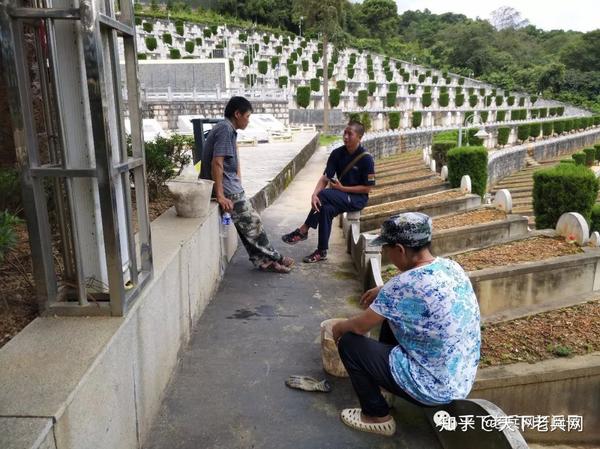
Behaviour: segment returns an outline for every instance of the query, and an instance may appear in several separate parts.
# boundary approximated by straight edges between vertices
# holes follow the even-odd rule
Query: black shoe
[[[298,243],[298,242],[306,240],[308,236],[308,233],[304,234],[300,232],[299,228],[292,232],[284,235],[282,236],[282,240],[286,243],[292,245]]]

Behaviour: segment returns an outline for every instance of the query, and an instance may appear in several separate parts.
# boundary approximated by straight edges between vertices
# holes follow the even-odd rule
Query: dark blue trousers
[[[360,195],[345,193],[335,189],[328,188],[321,191],[318,195],[321,202],[320,212],[318,212],[312,208],[307,218],[305,224],[314,229],[318,227],[318,249],[324,251],[328,249],[328,243],[331,231],[333,218],[339,214],[345,212],[359,211],[365,207],[367,200],[365,195]]]

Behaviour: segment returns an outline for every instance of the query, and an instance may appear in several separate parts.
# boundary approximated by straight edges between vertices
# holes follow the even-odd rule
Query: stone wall
[[[229,98],[221,100],[199,101],[148,101],[143,104],[143,117],[156,119],[164,129],[177,130],[177,120],[179,115],[202,115],[207,118],[222,118],[226,104]],[[255,113],[266,113],[273,114],[275,118],[287,124],[288,122],[288,106],[286,101],[251,101]]]
[[[210,91],[214,92],[216,88],[224,91],[228,86],[228,59],[216,59],[210,61],[188,60],[174,60],[138,61],[138,75],[141,89],[148,92],[157,91],[165,91],[169,88],[174,92]]]
[[[305,124],[314,125],[317,127],[322,127],[323,121],[323,109],[289,109],[289,120],[290,124]],[[338,130],[339,128],[343,128],[347,121],[344,114],[341,109],[330,109],[329,114],[329,123],[331,128]]]
[[[555,139],[536,143],[533,152],[534,158],[539,161],[552,159],[563,154],[570,153],[579,149],[592,146],[600,141],[600,129],[596,128],[576,135],[570,135]]]

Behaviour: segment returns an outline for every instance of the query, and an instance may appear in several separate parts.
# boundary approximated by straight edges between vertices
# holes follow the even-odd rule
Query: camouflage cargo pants
[[[261,265],[269,261],[280,261],[282,258],[281,254],[272,247],[262,224],[261,218],[250,202],[245,196],[244,192],[238,194],[226,195],[234,204],[231,214],[233,222],[240,238],[248,253],[250,261],[256,266]]]

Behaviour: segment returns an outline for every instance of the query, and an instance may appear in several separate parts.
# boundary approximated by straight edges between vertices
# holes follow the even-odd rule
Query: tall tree
[[[521,16],[521,13],[517,10],[508,6],[503,6],[493,11],[490,15],[490,21],[497,30],[501,30],[509,28],[512,29],[516,29],[523,28],[529,25],[529,21]]]
[[[294,15],[298,18],[302,16],[306,25],[315,31],[321,33],[322,38],[323,52],[322,63],[323,61],[323,107],[324,111],[323,120],[323,131],[326,133],[329,129],[329,115],[328,84],[329,80],[328,73],[328,46],[330,41],[336,43],[343,40],[343,31],[341,27],[341,20],[343,16],[343,8],[345,4],[345,0],[294,0]]]
[[[364,24],[384,42],[395,35],[397,30],[398,24],[397,6],[395,0],[365,0],[361,6]]]

